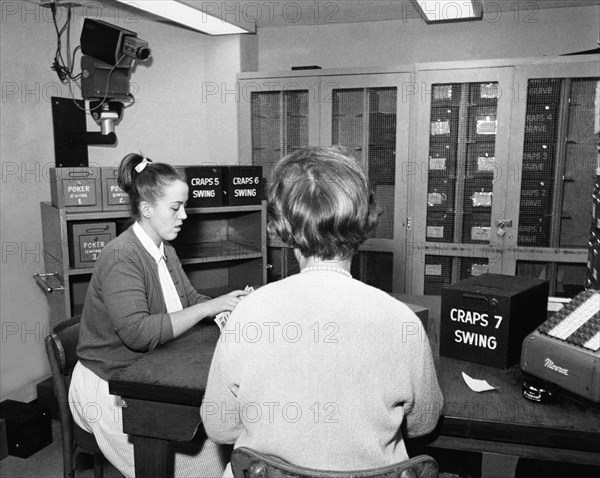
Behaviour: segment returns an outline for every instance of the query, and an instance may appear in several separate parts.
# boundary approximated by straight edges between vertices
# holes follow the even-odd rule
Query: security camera
[[[121,28],[103,21],[86,18],[83,26],[80,45],[82,53],[81,66],[82,72],[81,89],[83,98],[91,100],[130,100],[129,89],[130,70],[135,60],[144,61],[148,59],[151,53],[147,42],[137,37],[135,32]]]
[[[103,21],[85,18],[81,36],[81,51],[83,55],[90,56],[111,66],[126,67],[131,67],[134,60],[146,61],[150,56],[151,52],[148,46],[148,42],[138,38],[135,32],[121,28]]]

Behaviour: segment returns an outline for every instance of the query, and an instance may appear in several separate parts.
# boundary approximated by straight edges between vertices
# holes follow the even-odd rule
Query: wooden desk
[[[439,297],[401,297],[408,302],[430,308],[428,330],[434,351],[440,384],[445,400],[442,418],[436,431],[425,439],[427,446],[480,452],[484,453],[482,468],[484,477],[508,477],[513,473],[519,456],[600,465],[600,412],[590,409],[587,405],[565,398],[552,405],[541,405],[522,399],[517,370],[507,371],[438,356],[436,347],[439,318]],[[186,441],[193,437],[200,424],[199,410],[215,345],[220,332],[214,324],[201,324],[186,334],[143,357],[119,373],[109,382],[110,392],[123,397],[127,406],[123,410],[123,427],[125,432],[131,435],[135,451],[136,475],[144,478],[172,476],[173,459],[169,449],[169,441]],[[462,370],[474,378],[487,379],[492,385],[500,387],[497,391],[478,393],[469,390],[461,376]]]
[[[199,411],[207,380],[213,353],[220,333],[219,328],[213,323],[202,323],[185,334],[144,356],[109,380],[109,393],[121,396],[125,403],[123,410],[123,432],[130,434],[134,447],[136,476],[146,478],[165,478],[173,476],[173,455],[169,446],[170,441],[189,441],[194,437],[201,423]]]

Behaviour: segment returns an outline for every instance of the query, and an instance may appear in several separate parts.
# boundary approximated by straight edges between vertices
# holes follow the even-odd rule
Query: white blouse
[[[162,242],[158,248],[137,221],[133,226],[133,230],[136,235],[144,247],[156,261],[158,266],[158,271],[160,283],[166,305],[167,311],[169,313],[175,312],[183,309],[180,299],[172,278],[168,270],[166,263],[166,258],[164,254],[164,245]]]

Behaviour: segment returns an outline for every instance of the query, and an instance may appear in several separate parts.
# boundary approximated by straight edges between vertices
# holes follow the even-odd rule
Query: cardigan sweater
[[[438,385],[428,338],[418,317],[404,304],[382,291],[333,271],[318,270],[295,275],[262,287],[243,299],[229,317],[215,350],[201,411],[202,420],[209,438],[219,443],[232,443],[276,455],[294,464],[318,469],[341,470],[360,470],[397,463],[408,458],[402,435],[417,436],[430,432],[435,426],[442,409],[443,399]]]
[[[160,283],[157,262],[144,247],[131,227],[105,246],[95,266],[86,295],[82,316],[77,354],[81,363],[106,381],[116,371],[134,362],[140,355],[153,349],[173,338],[173,331]],[[167,267],[184,308],[210,299],[195,290],[184,271],[172,245],[164,242],[164,250]]]

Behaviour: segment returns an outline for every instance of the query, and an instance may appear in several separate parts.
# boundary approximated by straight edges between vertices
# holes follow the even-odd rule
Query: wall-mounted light
[[[413,0],[413,1],[424,20],[428,23],[446,22],[472,20],[481,20],[483,15],[482,0]]]
[[[213,7],[220,4],[216,2],[200,2],[199,9],[187,4],[183,1],[171,0],[116,0],[131,7],[143,10],[147,12],[164,18],[192,29],[211,35],[239,34],[252,33],[255,31],[255,24],[246,20],[242,15],[235,12],[224,11],[224,12],[215,11]],[[204,11],[200,9],[206,3]]]

